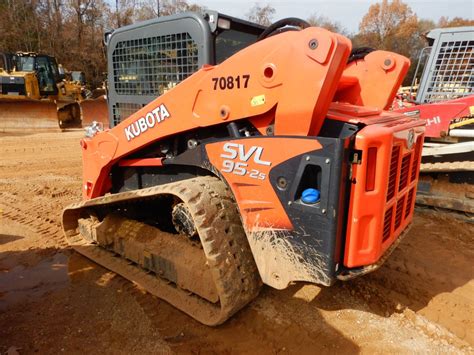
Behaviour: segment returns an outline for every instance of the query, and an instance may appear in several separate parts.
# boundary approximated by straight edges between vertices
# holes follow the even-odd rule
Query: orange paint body
[[[375,187],[373,191],[365,191],[366,162],[352,165],[352,174],[358,181],[350,186],[346,226],[346,243],[343,248],[345,265],[351,267],[371,264],[377,260],[411,220],[417,174],[417,162],[420,152],[404,146],[408,134],[414,129],[416,140],[421,141],[424,130],[422,123],[412,119],[405,122],[399,115],[382,112],[393,99],[396,89],[408,70],[409,60],[393,53],[378,51],[369,54],[365,59],[346,65],[351,49],[351,42],[343,36],[318,28],[311,27],[301,31],[292,31],[273,36],[247,47],[217,66],[206,66],[113,128],[82,140],[84,172],[83,197],[89,199],[102,196],[111,189],[110,172],[114,166],[161,166],[162,158],[138,157],[142,150],[157,142],[192,130],[246,120],[261,133],[259,138],[245,138],[244,157],[253,146],[263,164],[258,164],[254,153],[245,163],[246,175],[226,172],[224,143],[236,143],[231,137],[224,142],[208,143],[205,150],[214,172],[225,180],[233,192],[247,230],[258,228],[293,229],[293,224],[277,196],[268,176],[273,168],[295,156],[323,149],[317,137],[327,117],[339,121],[365,125],[355,139],[355,148],[364,152],[371,147],[377,147],[376,172],[370,175]],[[408,182],[401,190],[396,189],[393,197],[387,201],[387,184],[393,146],[401,147],[395,184],[400,185],[402,160],[409,155]],[[220,89],[219,78],[239,78],[239,89],[234,79],[232,88]],[[386,238],[384,217],[391,210],[393,214],[389,233]],[[398,204],[401,198],[405,198],[401,212],[403,217],[395,229]],[[334,105],[329,109],[332,101],[346,102],[357,106]],[[308,45],[315,39],[318,44],[314,50]],[[258,171],[257,178],[251,178],[252,171]],[[263,138],[269,134],[277,137]]]
[[[223,172],[223,162],[225,159],[223,152],[223,143],[213,143],[206,146],[210,162],[219,169],[222,175],[231,188],[234,195],[239,204],[243,222],[247,229],[266,228],[270,227],[277,229],[292,229],[292,224],[285,212],[270,183],[268,178],[262,179],[250,179],[228,172]],[[268,176],[272,167],[277,165],[295,156],[316,150],[321,149],[321,145],[315,140],[289,138],[271,139],[252,139],[250,138],[245,140],[245,147],[257,146],[262,147],[265,154],[263,157],[266,161],[271,162],[271,165],[260,165],[249,159],[246,169],[248,172],[257,171]]]
[[[358,107],[344,104],[332,104],[328,117],[339,120],[370,124],[357,134],[355,142],[355,149],[361,151],[363,156],[368,154],[369,149],[375,148],[376,152],[374,189],[369,192],[367,188],[367,177],[372,175],[367,166],[369,159],[363,159],[361,164],[353,164],[352,175],[356,182],[351,188],[345,250],[344,265],[353,267],[375,263],[397,238],[412,220],[421,155],[421,148],[424,136],[424,126],[420,121],[411,119],[397,113],[381,112],[380,114],[355,117]],[[413,138],[408,139],[408,134],[413,134]],[[410,140],[411,147],[406,146]]]

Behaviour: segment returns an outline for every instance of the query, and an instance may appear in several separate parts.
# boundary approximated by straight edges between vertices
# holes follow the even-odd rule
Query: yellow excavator
[[[11,131],[28,129],[41,130],[76,128],[82,127],[82,121],[89,121],[82,112],[80,102],[84,103],[87,98],[80,83],[66,80],[62,67],[58,65],[55,58],[51,56],[32,52],[24,52],[8,53],[0,52],[0,131]],[[87,116],[95,116],[93,112]],[[105,101],[101,104],[105,106]],[[88,108],[87,112],[92,111]]]

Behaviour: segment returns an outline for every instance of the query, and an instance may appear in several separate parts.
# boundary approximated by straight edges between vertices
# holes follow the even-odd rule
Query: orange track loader
[[[282,20],[266,29],[213,11],[203,15],[188,13],[153,20],[120,29],[106,35],[109,64],[109,106],[111,128],[103,131],[94,125],[81,141],[84,169],[82,202],[67,207],[63,213],[63,227],[68,240],[75,250],[141,286],[205,324],[216,325],[223,322],[257,296],[262,283],[281,290],[297,280],[329,286],[339,279],[346,280],[374,270],[382,263],[409,228],[413,214],[424,126],[421,120],[382,110],[391,100],[409,65],[408,59],[393,53],[378,51],[362,59],[351,58],[351,42],[345,37],[294,19]],[[208,64],[194,71],[206,50]],[[128,117],[125,111],[134,105],[141,107]],[[153,92],[156,97],[148,103],[140,100]]]

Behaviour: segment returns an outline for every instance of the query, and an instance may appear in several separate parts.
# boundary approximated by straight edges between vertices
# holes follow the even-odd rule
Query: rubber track
[[[257,296],[261,286],[261,282],[232,194],[223,182],[214,177],[198,177],[191,179],[145,189],[111,195],[71,205],[63,211],[63,228],[70,245],[81,254],[137,284],[152,294],[166,301],[206,325],[218,325],[225,321]],[[88,207],[99,208],[106,205],[117,203],[137,202],[141,199],[155,198],[162,194],[175,195],[186,204],[193,217],[220,299],[218,305],[212,304],[185,290],[180,289],[173,284],[146,271],[102,248],[82,238],[77,231],[77,220]]]

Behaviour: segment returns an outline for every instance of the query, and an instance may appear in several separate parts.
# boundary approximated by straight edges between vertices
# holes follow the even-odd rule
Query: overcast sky
[[[252,6],[257,2],[261,5],[271,4],[276,10],[274,20],[286,17],[299,17],[304,19],[308,17],[313,13],[326,16],[332,20],[338,22],[351,32],[357,31],[359,23],[362,18],[367,12],[370,5],[378,1],[372,0],[294,0],[290,1],[284,0],[270,0],[266,1],[246,0],[195,0],[190,1],[231,16],[243,18]],[[404,0],[420,18],[425,18],[437,21],[442,16],[452,17],[474,18],[474,0]]]

